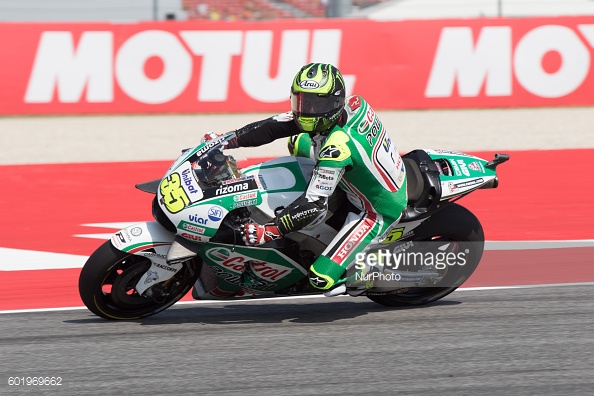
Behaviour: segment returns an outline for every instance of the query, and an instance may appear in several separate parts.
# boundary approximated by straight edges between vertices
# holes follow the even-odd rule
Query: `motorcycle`
[[[156,195],[151,204],[154,221],[130,225],[115,233],[90,256],[82,269],[79,279],[79,296],[90,311],[103,318],[117,320],[133,320],[150,316],[169,308],[191,291],[196,300],[267,298],[321,293],[310,285],[307,270],[339,231],[348,213],[354,210],[341,188],[330,197],[328,213],[324,221],[312,229],[305,229],[259,246],[247,246],[242,239],[242,226],[248,222],[265,223],[305,192],[316,162],[308,158],[286,156],[240,169],[233,157],[224,150],[233,133],[229,133],[182,152],[162,178],[135,185],[139,189]],[[436,301],[451,293],[469,277],[480,262],[484,248],[484,233],[479,220],[467,209],[454,202],[478,189],[496,188],[498,184],[496,167],[510,158],[505,154],[496,154],[491,161],[455,151],[420,149],[402,155],[402,166],[406,172],[408,203],[396,228],[389,230],[376,246],[370,246],[366,254],[367,264],[359,262],[349,266],[346,294],[366,297],[384,306],[423,305]],[[388,259],[415,249],[416,257],[428,257],[430,253],[464,258],[458,265],[421,262],[417,265],[383,267],[379,259]]]

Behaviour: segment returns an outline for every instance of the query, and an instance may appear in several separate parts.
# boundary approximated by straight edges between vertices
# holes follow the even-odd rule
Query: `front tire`
[[[105,241],[89,258],[82,269],[79,279],[79,294],[86,307],[95,314],[106,319],[119,320],[131,320],[144,318],[153,315],[166,309],[181,299],[192,288],[198,277],[198,273],[194,259],[186,262],[183,267],[170,279],[164,282],[160,290],[159,297],[147,298],[139,295],[134,288],[139,279],[152,266],[149,258],[123,252],[115,248],[110,241]]]
[[[409,240],[416,241],[471,242],[472,250],[469,261],[465,266],[464,270],[458,269],[446,275],[448,284],[454,284],[458,286],[439,287],[439,283],[436,287],[423,287],[409,288],[395,294],[377,295],[366,296],[371,300],[382,305],[393,307],[424,305],[438,300],[453,292],[460,285],[469,278],[478,265],[483,254],[485,241],[483,229],[479,221],[474,214],[467,209],[457,204],[450,204],[437,212],[425,223],[414,230],[414,237]]]

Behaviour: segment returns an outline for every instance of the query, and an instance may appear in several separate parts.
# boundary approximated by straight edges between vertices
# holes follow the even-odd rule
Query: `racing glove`
[[[271,223],[266,224],[262,225],[255,223],[246,223],[243,227],[244,236],[243,237],[244,242],[248,245],[260,245],[282,237],[282,235],[277,226]]]
[[[206,141],[214,140],[222,136],[224,134],[217,134],[213,132],[209,132],[205,134],[201,140],[201,143],[208,142]],[[226,146],[227,149],[232,149],[237,148],[239,147],[237,139],[237,137],[227,141]]]

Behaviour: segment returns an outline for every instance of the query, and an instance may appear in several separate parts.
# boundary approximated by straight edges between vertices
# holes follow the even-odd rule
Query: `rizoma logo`
[[[222,186],[216,189],[215,194],[216,195],[221,195],[234,193],[244,191],[249,189],[249,186],[247,182],[242,182],[244,183],[229,184],[231,185]]]
[[[319,83],[315,81],[311,80],[305,80],[300,82],[299,87],[305,89],[316,89],[320,87]]]

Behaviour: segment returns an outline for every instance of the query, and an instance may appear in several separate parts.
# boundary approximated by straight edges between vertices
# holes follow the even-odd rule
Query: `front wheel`
[[[369,295],[368,298],[377,303],[391,307],[423,305],[439,300],[451,293],[471,275],[478,265],[483,254],[485,241],[483,229],[478,219],[467,209],[457,204],[450,204],[436,213],[425,223],[415,229],[412,241],[431,241],[447,243],[451,241],[450,247],[456,247],[456,242],[468,243],[464,245],[470,247],[469,256],[469,261],[464,268],[448,268],[441,283],[445,283],[448,285],[441,288],[438,284],[433,287],[418,287],[408,288],[397,291],[393,294],[379,295]]]
[[[79,293],[83,302],[91,312],[103,318],[117,320],[133,320],[150,316],[166,309],[178,301],[192,288],[198,277],[195,260],[190,260],[170,279],[159,285],[158,293],[154,293],[154,297],[148,298],[142,296],[134,289],[141,276],[152,266],[149,258],[123,252],[115,248],[110,241],[105,241],[89,258],[82,269],[79,279]]]

